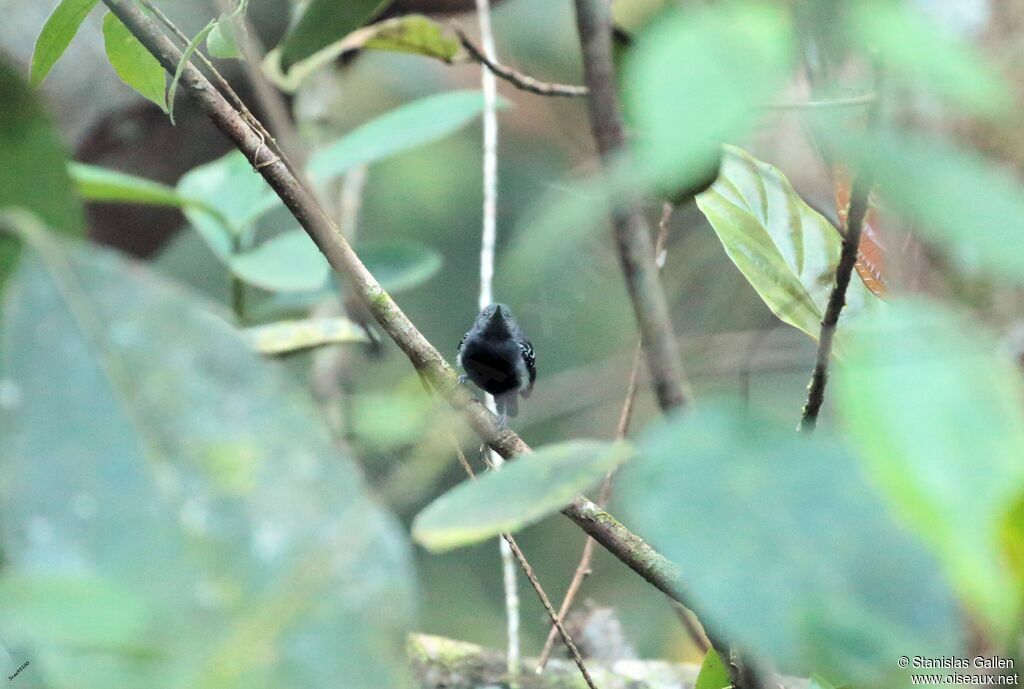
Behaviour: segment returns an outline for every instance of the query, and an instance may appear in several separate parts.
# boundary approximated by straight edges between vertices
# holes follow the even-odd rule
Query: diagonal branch
[[[489,58],[480,48],[475,45],[461,29],[455,27],[455,31],[463,47],[474,61],[478,62],[495,75],[521,90],[538,95],[560,97],[577,97],[586,96],[588,92],[587,87],[540,81],[508,66],[503,65]]]
[[[688,397],[666,299],[659,281],[652,243],[645,218],[638,202],[614,210],[612,220],[621,268],[624,274],[647,357],[648,366],[661,408],[666,411],[684,406]],[[612,40],[610,4],[607,0],[576,0],[576,19],[582,51],[585,82],[589,89],[588,104],[592,131],[602,162],[606,165],[625,150],[624,127],[619,107],[612,55]]]
[[[224,98],[196,68],[188,64],[181,75],[181,86],[216,125],[253,164],[323,253],[334,270],[346,276],[382,328],[402,350],[419,374],[455,408],[463,412],[468,423],[484,442],[506,459],[531,452],[530,447],[511,429],[498,427],[497,419],[460,384],[450,365],[408,318],[367,269],[333,223],[281,160],[269,150],[264,139]],[[685,604],[678,568],[605,511],[584,497],[577,497],[562,512],[611,553],[657,588]],[[159,61],[172,74],[182,54],[141,9],[131,0],[102,0]]]

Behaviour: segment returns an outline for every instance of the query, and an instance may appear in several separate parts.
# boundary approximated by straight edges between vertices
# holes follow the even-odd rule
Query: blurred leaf
[[[153,55],[134,37],[126,26],[112,13],[108,12],[103,19],[103,32],[106,54],[111,65],[121,80],[134,89],[141,95],[156,104],[166,113],[168,109],[165,90],[166,82],[164,69]]]
[[[34,645],[48,645],[69,646],[85,651],[130,649],[136,645],[136,639],[145,633],[145,625],[148,612],[146,601],[106,582],[95,579],[13,574],[0,578],[0,607],[4,612],[2,623],[5,638],[18,638]]]
[[[140,686],[156,689],[197,685],[230,689],[275,686],[336,687],[339,676],[353,689],[404,686],[403,637],[410,622],[412,585],[408,548],[400,526],[364,494],[358,470],[333,443],[307,390],[281,367],[256,355],[227,323],[178,286],[166,283],[143,266],[86,246],[66,247],[39,228],[8,292],[2,334],[5,387],[16,392],[16,401],[0,409],[1,484],[0,520],[6,577],[95,577],[133,601],[127,610],[109,609],[98,623],[114,624],[137,606],[144,623],[130,639],[135,648],[157,648],[160,654],[144,659],[115,650],[83,653],[45,639],[36,644],[16,626],[4,632],[4,643],[31,644],[32,667],[50,689]],[[87,593],[69,609],[88,609],[97,602]]]
[[[835,273],[841,250],[841,237],[832,224],[805,203],[778,169],[755,159],[741,149],[727,146],[721,172],[716,184],[697,198],[698,206],[708,219],[729,256],[768,306],[780,319],[817,339],[827,302],[835,281]],[[843,317],[855,314],[876,299],[859,279],[850,281]]]
[[[285,71],[289,70],[295,63],[310,56],[368,23],[389,4],[391,0],[348,0],[342,3],[335,0],[311,0],[300,19],[284,38],[281,45],[281,65]]]
[[[36,41],[30,68],[30,83],[34,88],[41,85],[50,71],[65,51],[87,16],[97,4],[98,0],[61,0],[45,23]]]
[[[238,31],[244,31],[244,25],[237,22],[228,15],[222,14],[216,22],[206,38],[208,52],[213,57],[224,59],[237,59],[242,57],[241,51],[238,44]]]
[[[68,171],[75,184],[77,192],[83,199],[91,201],[166,206],[181,208],[191,207],[216,216],[217,210],[199,201],[183,196],[169,186],[141,177],[88,164],[69,162]]]
[[[303,230],[295,229],[280,234],[262,243],[253,250],[231,256],[227,262],[233,274],[248,283],[266,290],[287,292],[317,290],[324,286],[331,271],[327,261],[313,242]]]
[[[534,523],[566,506],[575,497],[600,482],[606,474],[632,456],[632,446],[627,443],[610,444],[593,441],[569,441],[543,447],[506,465],[500,472],[491,471],[475,481],[464,482],[438,498],[419,513],[413,524],[413,538],[434,553],[480,542],[504,532],[514,532]]]
[[[186,208],[185,215],[219,257],[226,258],[231,252],[232,236],[240,234],[261,214],[270,208],[270,202],[277,200],[263,179],[240,152],[234,151],[218,159],[193,169],[183,176],[177,186],[178,192],[183,196],[200,202],[215,209],[224,220],[220,221],[206,213]]]
[[[241,331],[254,350],[264,355],[283,355],[331,344],[367,342],[368,338],[362,328],[347,318],[337,317],[287,321],[281,321],[249,328]]]
[[[819,675],[812,675],[809,680],[808,689],[842,689],[829,682]]]
[[[705,178],[717,167],[721,144],[744,135],[757,119],[756,107],[768,100],[788,79],[792,43],[786,17],[780,9],[766,3],[724,3],[711,9],[667,12],[639,37],[626,62],[623,79],[625,104],[637,131],[636,158],[645,178],[665,191],[687,188]]]
[[[643,437],[639,457],[622,471],[616,483],[616,501],[630,525],[682,568],[690,597],[705,623],[756,656],[773,660],[780,672],[805,676],[812,668],[850,681],[853,685],[892,688],[908,680],[892,660],[910,649],[924,656],[956,655],[961,643],[957,605],[929,552],[888,515],[889,509],[865,480],[850,452],[820,429],[812,436],[796,433],[787,425],[763,420],[738,407],[704,403],[698,410],[663,422]]]
[[[1013,360],[975,325],[928,302],[894,302],[848,332],[848,348],[837,387],[842,417],[856,443],[862,448],[871,477],[890,495],[900,513],[936,552],[962,596],[985,618],[999,640],[1018,624],[1024,587],[1009,569],[1001,540],[1003,523],[1015,501],[1024,493],[1024,386]]]
[[[439,139],[458,130],[479,116],[483,108],[483,96],[479,91],[461,90],[432,95],[401,106],[360,126],[333,143],[322,148],[312,155],[308,167],[308,173],[319,181],[340,175],[358,165],[371,163]]]
[[[713,648],[708,650],[702,663],[696,682],[694,689],[730,689],[732,685],[727,669],[721,660],[717,652]]]
[[[901,3],[872,0],[866,2],[848,3],[845,30],[847,39],[866,53],[875,54],[889,72],[904,79],[912,85],[925,88],[959,106],[984,115],[999,115],[1011,111],[1013,89],[974,47],[958,38],[922,11]]]
[[[393,294],[419,286],[439,272],[443,262],[441,255],[434,249],[415,242],[403,241],[387,241],[360,245],[357,252],[360,258],[384,289]]]
[[[827,133],[847,158],[859,165],[872,166],[887,208],[899,213],[915,223],[914,227],[966,266],[977,269],[982,267],[1017,280],[1024,279],[1024,233],[1019,225],[1024,213],[1024,190],[1017,179],[976,154],[941,141],[893,131],[847,136],[837,130]]]
[[[66,168],[65,150],[36,96],[19,75],[4,62],[0,61],[0,90],[4,101],[0,111],[0,209],[11,206],[22,207],[34,213],[57,231],[75,235],[82,233],[85,225],[82,206],[74,194]],[[16,240],[0,231],[0,289],[17,260],[18,248]]]

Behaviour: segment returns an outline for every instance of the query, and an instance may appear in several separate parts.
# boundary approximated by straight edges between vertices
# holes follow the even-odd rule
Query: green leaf
[[[248,283],[269,291],[291,292],[317,290],[324,286],[331,271],[326,259],[306,233],[299,228],[280,234],[262,243],[253,250],[231,256],[227,262],[233,274]]]
[[[253,221],[270,208],[276,199],[263,179],[240,152],[234,151],[219,159],[192,169],[178,181],[177,190],[182,196],[202,203],[218,212],[219,218],[198,210],[186,208],[185,214],[191,224],[205,239],[215,254],[224,259],[231,253],[232,237],[241,234],[248,229]]]
[[[47,116],[33,92],[17,73],[0,61],[0,91],[5,102],[0,109],[0,209],[16,205],[34,213],[55,231],[75,235],[82,234],[85,225],[82,205],[75,196],[66,168],[66,153]],[[0,232],[0,289],[13,268],[18,254],[18,244],[12,237]]]
[[[125,650],[136,646],[136,639],[145,632],[145,624],[148,613],[146,601],[108,582],[96,579],[49,575],[33,576],[15,574],[0,577],[0,606],[4,611],[2,626],[5,638],[20,638],[34,645],[69,646],[86,650]]]
[[[389,4],[391,0],[349,0],[342,2],[335,0],[310,0],[301,18],[285,37],[282,43],[281,64],[285,71],[289,70],[295,63],[310,56],[349,34],[369,22]]]
[[[959,106],[981,115],[1002,115],[1011,111],[1013,87],[1000,77],[993,65],[976,49],[940,25],[924,11],[899,3],[871,1],[851,3],[845,15],[844,29],[848,40],[866,53],[876,55],[888,72],[917,88],[924,88]]]
[[[819,675],[812,675],[809,680],[808,689],[842,689],[829,682]]]
[[[836,385],[842,419],[860,448],[873,479],[892,498],[902,516],[936,552],[957,589],[990,626],[994,638],[1002,638],[1018,625],[1024,587],[1011,569],[1002,542],[1003,523],[1024,491],[1024,390],[1016,363],[979,326],[928,302],[893,302],[849,331],[848,348]]]
[[[308,167],[309,174],[320,182],[339,175],[358,165],[371,163],[431,142],[453,133],[478,117],[483,110],[483,99],[480,91],[462,90],[432,95],[404,105],[362,125],[335,142],[319,150],[311,157]]]
[[[128,28],[112,13],[108,12],[103,19],[103,32],[106,54],[111,65],[121,80],[134,89],[141,95],[159,106],[164,112],[168,112],[167,101],[165,90],[166,82],[164,69],[153,55],[133,36]]]
[[[375,23],[368,28],[361,47],[370,50],[409,53],[432,57],[450,63],[461,53],[461,43],[439,23],[421,15],[407,15]]]
[[[68,171],[76,186],[76,190],[82,198],[91,201],[182,207],[188,206],[193,202],[176,192],[173,188],[151,180],[125,173],[87,164],[72,162],[68,164]]]
[[[45,23],[36,41],[30,68],[30,82],[33,87],[40,86],[75,36],[85,19],[95,6],[99,0],[61,0]]]
[[[702,663],[696,682],[694,689],[730,689],[731,685],[731,680],[727,669],[716,651],[713,648],[708,650]]]
[[[347,318],[337,317],[287,321],[281,321],[245,329],[243,334],[254,350],[264,355],[283,355],[331,344],[367,342],[368,339],[363,328]]]
[[[193,55],[203,41],[217,25],[217,20],[210,20],[199,33],[190,40],[182,52],[175,69],[166,98],[168,106],[168,115],[172,124],[175,124],[174,107],[176,100],[175,96],[180,79],[186,67],[188,66]]]
[[[357,252],[366,267],[384,288],[391,293],[401,292],[421,285],[438,273],[442,266],[443,260],[439,252],[432,248],[417,243],[405,241],[390,241],[360,245]]]
[[[666,191],[687,188],[706,177],[717,167],[721,143],[741,137],[752,128],[757,116],[756,108],[767,100],[789,79],[792,39],[785,13],[767,3],[725,3],[706,10],[669,11],[639,37],[626,62],[623,78],[625,105],[637,131],[636,154],[638,165],[649,182]]]
[[[0,506],[5,576],[42,585],[54,577],[89,578],[102,583],[101,591],[71,590],[52,602],[69,613],[99,616],[80,624],[110,627],[104,649],[85,649],[75,644],[74,618],[62,621],[69,634],[47,640],[17,624],[2,630],[3,643],[25,649],[33,668],[51,689],[214,687],[237,689],[262,686],[336,687],[339,676],[353,689],[405,686],[403,642],[410,625],[414,581],[403,527],[369,498],[357,468],[334,444],[305,385],[280,366],[257,355],[227,322],[178,285],[163,281],[145,266],[88,246],[66,246],[39,228],[9,288],[0,335],[3,385],[15,401],[0,408],[0,476],[5,494]],[[157,649],[157,656],[141,656],[133,649]],[[117,648],[123,638],[132,648]]]
[[[628,459],[632,453],[632,447],[627,443],[610,444],[593,441],[569,441],[543,447],[507,465],[499,472],[489,472],[478,480],[462,483],[435,500],[418,515],[413,524],[413,538],[432,552],[439,552],[476,543],[506,532],[515,532],[565,507],[574,497],[596,485],[610,471]]]
[[[802,200],[779,170],[754,158],[741,149],[730,146],[726,149],[719,178],[711,188],[697,197],[697,203],[719,238],[729,257],[750,283],[765,303],[780,319],[817,339],[828,299],[835,283],[835,273],[841,250],[841,237],[833,225]],[[877,300],[857,277],[851,280],[847,293],[847,306],[842,313],[844,321]]]
[[[1016,179],[991,161],[986,160],[975,153],[935,139],[893,131],[859,134],[853,137],[834,130],[829,133],[838,150],[857,165],[870,165],[874,171],[887,208],[899,213],[915,223],[914,229],[932,240],[967,268],[984,268],[1019,281],[1024,279],[1024,235],[1018,222],[1024,215],[1024,190]]]
[[[213,27],[207,38],[207,49],[211,56],[223,59],[241,58],[242,54],[238,44],[238,31],[244,31],[244,27],[230,16],[222,14]]]
[[[627,524],[677,564],[685,574],[688,595],[705,624],[757,657],[770,658],[782,673],[804,676],[812,669],[849,680],[854,686],[893,688],[908,679],[892,660],[910,649],[923,656],[955,655],[962,647],[957,603],[929,552],[893,518],[849,451],[820,428],[812,437],[794,432],[788,424],[761,419],[752,410],[707,402],[696,410],[661,423],[642,437],[639,457],[622,471],[616,482],[616,502]]]

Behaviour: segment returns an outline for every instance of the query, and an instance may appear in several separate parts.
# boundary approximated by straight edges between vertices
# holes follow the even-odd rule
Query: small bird
[[[457,352],[457,360],[469,380],[482,390],[494,396],[501,426],[505,425],[508,417],[515,417],[518,413],[518,395],[528,398],[532,392],[536,377],[535,356],[532,344],[527,340],[508,307],[502,304],[492,304],[481,310],[469,332],[460,341]]]

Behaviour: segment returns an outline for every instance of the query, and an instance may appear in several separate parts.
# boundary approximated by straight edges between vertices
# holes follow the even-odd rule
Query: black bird
[[[505,424],[507,417],[515,417],[518,413],[518,395],[528,398],[532,392],[536,377],[535,358],[533,346],[525,337],[508,307],[501,304],[492,304],[481,310],[469,332],[463,337],[458,346],[457,359],[467,378],[484,391],[494,396],[501,423]]]

